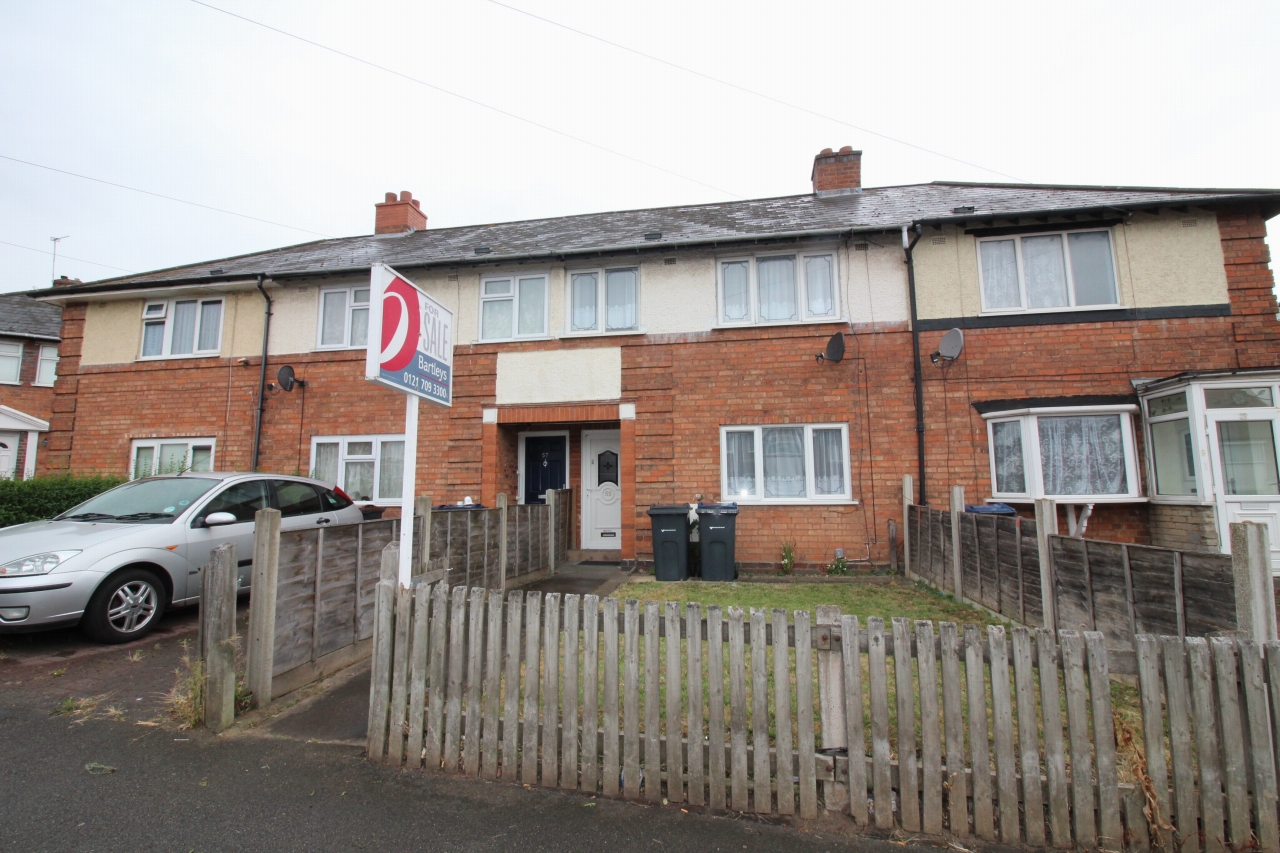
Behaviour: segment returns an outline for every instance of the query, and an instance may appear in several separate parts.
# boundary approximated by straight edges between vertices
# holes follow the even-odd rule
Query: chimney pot
[[[375,234],[406,233],[427,228],[427,218],[420,208],[420,202],[412,197],[410,191],[403,191],[398,195],[390,192],[385,194],[385,201],[375,205]]]
[[[857,192],[861,190],[861,151],[853,150],[851,146],[844,146],[835,154],[831,148],[824,149],[815,157],[811,177],[814,193],[819,196],[846,194]]]

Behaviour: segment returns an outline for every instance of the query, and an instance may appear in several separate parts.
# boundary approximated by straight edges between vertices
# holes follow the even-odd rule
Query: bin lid
[[[700,502],[697,507],[698,514],[738,514],[739,511],[738,504],[734,502],[717,504],[703,503]]]
[[[965,505],[965,511],[969,513],[980,514],[1011,515],[1017,515],[1016,509],[1008,504],[1000,503],[991,503],[993,504],[971,505]]]
[[[658,516],[679,515],[684,516],[688,514],[689,510],[688,505],[653,505],[648,509],[647,514],[651,516]]]
[[[487,509],[489,508],[479,502],[467,505],[444,504],[433,507],[433,512],[438,511],[462,511]]]

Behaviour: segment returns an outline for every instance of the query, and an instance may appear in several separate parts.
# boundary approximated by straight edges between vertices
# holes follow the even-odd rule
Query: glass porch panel
[[[1184,496],[1197,494],[1194,444],[1188,418],[1151,424],[1152,449],[1158,495]]]
[[[1241,408],[1268,408],[1273,406],[1272,388],[1263,386],[1254,388],[1205,389],[1205,403],[1207,408],[1212,409]]]
[[[1230,495],[1280,495],[1280,471],[1278,471],[1273,422],[1269,421],[1218,422],[1218,435],[1225,492]]]

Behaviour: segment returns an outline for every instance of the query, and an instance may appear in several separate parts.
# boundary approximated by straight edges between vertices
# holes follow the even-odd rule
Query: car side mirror
[[[237,523],[238,519],[234,514],[227,512],[214,512],[205,517],[204,522],[204,527],[214,527]]]

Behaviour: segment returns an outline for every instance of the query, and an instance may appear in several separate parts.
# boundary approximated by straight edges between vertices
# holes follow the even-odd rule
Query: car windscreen
[[[174,478],[144,479],[126,484],[99,495],[60,515],[57,519],[96,522],[139,523],[161,524],[170,523],[196,500],[220,482],[214,479],[178,477]]]

